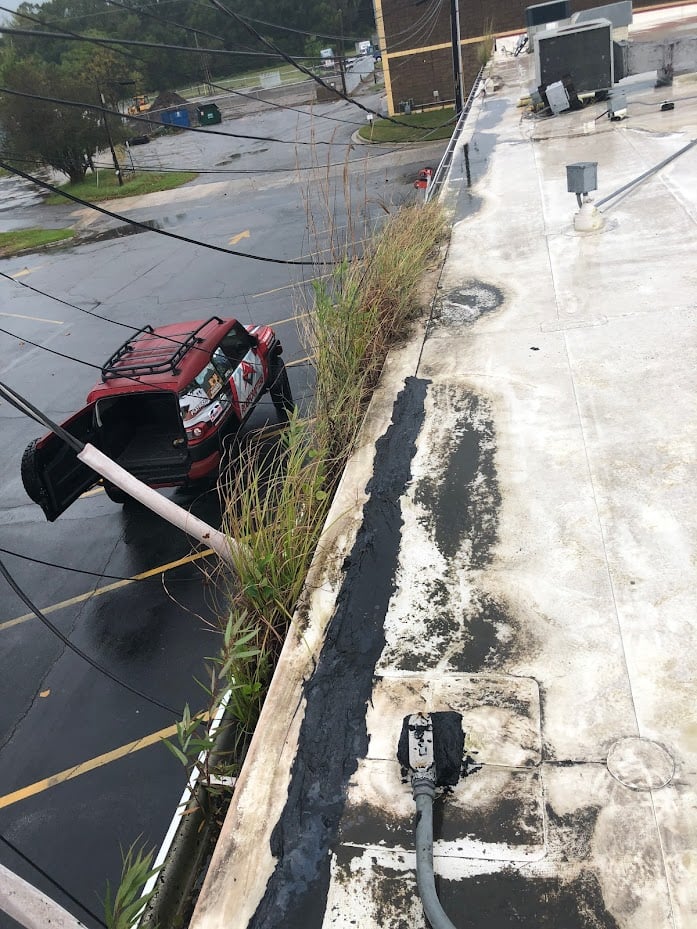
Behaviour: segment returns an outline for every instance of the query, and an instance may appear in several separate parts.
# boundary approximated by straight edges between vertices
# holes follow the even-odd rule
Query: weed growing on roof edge
[[[145,896],[141,896],[142,890],[149,879],[159,872],[160,868],[152,868],[154,850],[146,851],[143,847],[139,847],[138,839],[124,852],[122,848],[122,870],[120,883],[113,894],[107,881],[104,903],[105,921],[107,929],[129,929],[137,922],[139,915],[153,894],[153,890]]]

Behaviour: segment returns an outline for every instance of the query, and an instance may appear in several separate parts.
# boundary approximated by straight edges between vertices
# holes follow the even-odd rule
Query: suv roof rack
[[[223,323],[221,317],[213,316],[204,322],[180,342],[170,337],[163,336],[159,339],[151,325],[144,326],[121,345],[109,358],[101,368],[102,381],[105,382],[110,378],[126,376],[151,375],[169,372],[177,374],[177,366],[184,356],[202,341],[197,335],[212,322]],[[155,335],[150,351],[146,346],[146,342],[139,337],[145,335]],[[167,342],[174,343],[175,349],[168,354],[166,349],[163,355],[163,345]],[[130,364],[124,361],[127,355],[136,352],[137,360]]]

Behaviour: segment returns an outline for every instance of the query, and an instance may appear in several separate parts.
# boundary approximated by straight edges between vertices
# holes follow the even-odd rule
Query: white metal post
[[[87,929],[82,923],[57,903],[4,866],[0,864],[0,911],[3,911],[25,929],[77,929]]]
[[[80,460],[110,482],[121,489],[172,524],[211,548],[228,564],[233,564],[233,553],[243,553],[246,549],[238,543],[165,497],[136,478],[89,443],[76,455]]]

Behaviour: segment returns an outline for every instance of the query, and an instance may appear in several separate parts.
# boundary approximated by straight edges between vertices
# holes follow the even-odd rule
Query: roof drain
[[[456,929],[443,909],[436,891],[433,864],[433,802],[437,788],[455,787],[461,775],[464,743],[461,714],[453,711],[429,713],[417,713],[404,717],[397,755],[403,770],[410,775],[413,795],[416,807],[415,841],[417,886],[427,920],[433,929]]]

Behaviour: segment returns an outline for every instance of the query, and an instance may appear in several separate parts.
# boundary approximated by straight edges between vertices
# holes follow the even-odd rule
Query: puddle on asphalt
[[[261,148],[239,152],[231,153],[222,160],[216,163],[215,167],[223,167],[232,163],[245,155],[250,155],[255,156],[264,153],[268,151],[268,147],[263,147]]]
[[[40,189],[34,184],[16,176],[0,177],[0,212],[13,211],[42,203],[48,197],[48,192]],[[36,175],[45,181],[50,179],[38,171]]]
[[[241,158],[241,153],[233,153],[221,161],[216,162],[216,167],[222,167],[230,164],[234,161]]]
[[[129,223],[124,224],[116,227],[92,234],[88,234],[81,238],[81,243],[86,243],[103,242],[135,235],[153,230],[158,230],[162,228],[162,224],[154,220],[144,220],[141,225],[135,226]]]

